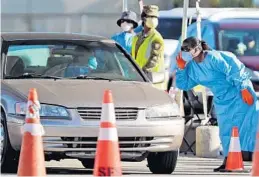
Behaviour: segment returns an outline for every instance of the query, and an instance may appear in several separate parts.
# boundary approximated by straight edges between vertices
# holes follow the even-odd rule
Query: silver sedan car
[[[40,116],[45,132],[43,139],[45,155],[45,160],[59,160],[69,158],[79,159],[86,168],[93,168],[101,113],[103,91],[109,89],[113,92],[121,157],[122,161],[142,161],[147,157],[149,169],[154,173],[165,173],[169,174],[173,172],[177,163],[178,151],[182,143],[184,132],[184,120],[180,117],[179,109],[176,103],[164,91],[153,88],[152,83],[162,83],[164,78],[160,73],[154,74],[151,81],[147,78],[125,50],[111,40],[100,37],[75,34],[45,33],[2,33],[1,64],[1,163],[2,171],[11,171],[16,170],[21,145],[22,135],[21,131],[24,123],[28,92],[31,87],[37,89],[41,105]]]

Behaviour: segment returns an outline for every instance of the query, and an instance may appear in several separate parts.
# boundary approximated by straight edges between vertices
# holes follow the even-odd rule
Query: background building
[[[2,10],[1,19],[1,31],[8,31],[13,32],[17,31],[22,32],[28,31],[45,32],[45,31],[60,32],[89,33],[109,37],[114,33],[120,31],[120,28],[116,24],[116,20],[119,18],[122,11],[123,1],[121,0],[43,0],[1,0],[1,12]],[[245,5],[239,2],[246,2],[248,3],[254,1],[258,3],[257,0],[201,0],[201,7],[218,6],[243,6]],[[160,10],[164,10],[171,9],[182,5],[183,0],[144,0],[144,3],[149,4],[155,4],[159,6]],[[128,0],[128,9],[132,10],[139,14],[140,12],[138,2],[138,0]],[[194,6],[196,0],[190,0],[190,6]]]

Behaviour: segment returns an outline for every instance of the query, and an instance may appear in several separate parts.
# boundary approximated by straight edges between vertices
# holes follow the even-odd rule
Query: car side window
[[[124,76],[129,79],[135,79],[139,77],[138,73],[137,75],[138,72],[135,67],[133,67],[129,60],[125,60],[125,55],[123,53],[119,52],[117,52],[116,55],[116,57],[119,63],[122,68]]]

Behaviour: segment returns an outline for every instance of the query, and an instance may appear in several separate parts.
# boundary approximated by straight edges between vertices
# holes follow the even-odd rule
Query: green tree
[[[209,0],[210,6],[213,7],[219,7],[220,1],[221,0]]]
[[[244,2],[244,7],[254,7],[253,0],[243,0]]]

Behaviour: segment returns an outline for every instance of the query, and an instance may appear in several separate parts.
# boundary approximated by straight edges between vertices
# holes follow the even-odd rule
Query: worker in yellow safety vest
[[[150,73],[159,72],[165,73],[164,60],[164,42],[163,38],[160,33],[156,30],[156,28],[158,24],[158,10],[159,10],[158,6],[154,5],[145,5],[147,6],[143,6],[143,10],[141,16],[142,22],[143,22],[142,26],[144,26],[143,30],[136,35],[133,39],[132,44],[132,56],[141,69],[149,76]],[[155,87],[159,89],[166,90],[167,84],[166,86],[167,82],[166,79],[163,83],[155,84],[154,85]]]

